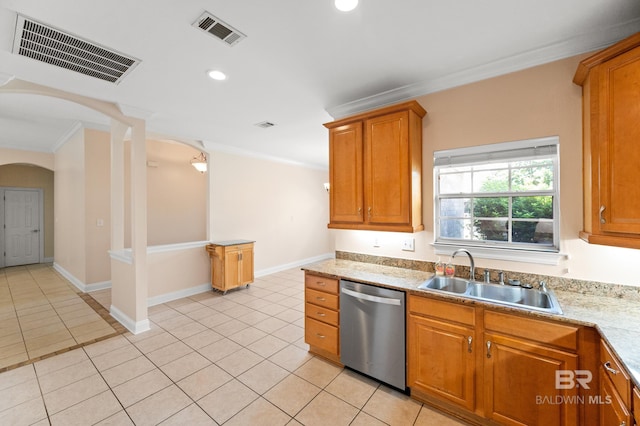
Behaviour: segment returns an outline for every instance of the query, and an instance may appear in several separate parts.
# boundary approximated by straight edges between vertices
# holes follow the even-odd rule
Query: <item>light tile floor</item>
[[[294,269],[258,279],[248,288],[229,292],[224,296],[210,292],[152,307],[149,312],[152,330],[138,335],[127,333],[41,360],[0,374],[0,424],[21,425],[156,425],[297,425],[459,425],[464,423],[441,414],[386,386],[309,354],[304,339],[304,295],[302,270]],[[103,291],[92,294],[106,307],[109,303],[109,291]]]
[[[80,293],[48,264],[27,265],[0,269],[0,372],[14,365],[40,359],[50,354],[96,341],[96,340],[124,332],[124,328],[109,316],[107,311],[89,296]]]

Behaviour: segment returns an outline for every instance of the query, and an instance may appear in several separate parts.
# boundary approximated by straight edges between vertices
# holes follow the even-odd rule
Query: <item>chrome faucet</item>
[[[470,280],[473,281],[475,280],[475,263],[472,255],[468,250],[464,249],[458,249],[451,255],[451,259],[455,258],[455,256],[459,253],[464,253],[468,255],[470,262]]]

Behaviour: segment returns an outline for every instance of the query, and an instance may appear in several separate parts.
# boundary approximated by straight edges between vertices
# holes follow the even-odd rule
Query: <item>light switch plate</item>
[[[402,247],[401,247],[403,251],[414,251],[415,249],[415,240],[412,238],[407,238],[402,241]]]

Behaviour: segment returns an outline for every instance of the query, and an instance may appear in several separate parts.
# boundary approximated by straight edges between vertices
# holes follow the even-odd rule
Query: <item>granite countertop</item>
[[[623,363],[630,374],[635,386],[640,388],[640,302],[613,297],[589,295],[567,291],[554,291],[564,313],[563,315],[553,314],[506,306],[463,297],[449,293],[418,289],[419,285],[433,276],[434,273],[341,259],[331,259],[303,266],[301,269],[330,277],[349,279],[370,284],[404,290],[414,294],[428,294],[435,298],[454,300],[472,305],[488,306],[506,311],[522,313],[533,316],[582,325],[595,327]]]
[[[253,240],[235,239],[233,240],[228,240],[222,241],[212,242],[209,244],[220,246],[228,246],[244,244],[252,243],[256,242]]]

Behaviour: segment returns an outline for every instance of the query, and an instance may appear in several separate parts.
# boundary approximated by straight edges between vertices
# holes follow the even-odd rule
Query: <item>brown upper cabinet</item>
[[[577,68],[573,81],[583,87],[583,145],[584,229],[580,234],[581,238],[590,243],[636,248],[640,248],[640,187],[637,183],[640,156],[640,32],[617,43],[602,51],[583,60]]]
[[[349,229],[360,229],[403,232],[416,232],[424,229],[422,219],[422,119],[427,113],[417,102],[412,101],[360,114],[324,124],[329,129],[330,173],[330,228]]]

